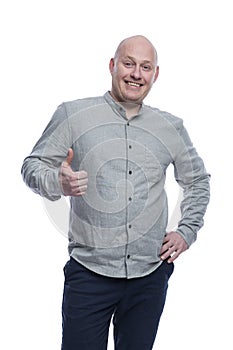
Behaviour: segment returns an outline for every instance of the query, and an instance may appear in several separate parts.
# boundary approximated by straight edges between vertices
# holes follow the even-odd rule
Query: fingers
[[[62,173],[61,182],[62,184],[63,194],[67,196],[78,196],[83,195],[86,193],[88,180],[88,175],[86,171],[82,171],[74,172],[71,170],[70,172]]]
[[[176,232],[170,232],[165,236],[162,247],[160,252],[160,256],[162,260],[166,260],[170,263],[174,261],[178,256],[188,248],[188,246],[186,242],[180,234]]]
[[[80,182],[84,179],[87,179],[88,176],[86,171],[83,170],[76,172],[73,173],[76,174],[77,178],[77,180],[81,181]]]
[[[67,156],[64,162],[63,161],[63,165],[70,166],[72,162],[74,155],[74,153],[71,147],[70,149],[69,147]]]
[[[69,180],[70,190],[69,195],[72,196],[78,196],[83,195],[85,194],[87,190],[88,178],[87,172],[83,171],[78,171],[80,172],[75,172],[72,178],[70,179]]]
[[[66,196],[77,196],[84,195],[86,192],[87,188],[88,176],[87,172],[83,170],[74,172],[71,167],[71,164],[74,157],[74,151],[70,147],[66,158],[63,162],[61,166],[59,175],[59,179],[62,189],[63,194]]]

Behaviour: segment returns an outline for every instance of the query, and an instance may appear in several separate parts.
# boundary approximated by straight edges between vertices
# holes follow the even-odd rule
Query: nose
[[[140,80],[141,78],[141,74],[140,67],[139,65],[135,65],[133,71],[131,73],[131,77],[135,80]]]

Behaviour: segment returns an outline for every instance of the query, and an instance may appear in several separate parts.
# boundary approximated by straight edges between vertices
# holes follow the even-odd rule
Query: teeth
[[[138,87],[140,87],[140,84],[139,84],[132,82],[128,82],[128,85]]]

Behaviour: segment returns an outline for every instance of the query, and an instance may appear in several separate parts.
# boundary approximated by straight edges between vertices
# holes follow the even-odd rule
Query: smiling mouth
[[[127,85],[135,87],[140,87],[144,85],[142,84],[130,81],[125,81]]]

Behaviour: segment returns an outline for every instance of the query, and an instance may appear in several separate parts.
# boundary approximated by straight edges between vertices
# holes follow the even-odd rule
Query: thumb
[[[70,166],[72,162],[74,155],[73,149],[71,147],[70,149],[69,147],[67,156],[65,160],[66,165]]]

